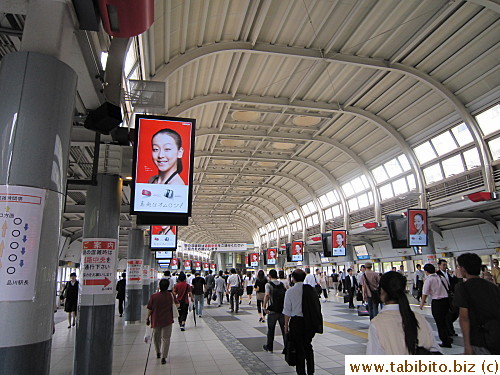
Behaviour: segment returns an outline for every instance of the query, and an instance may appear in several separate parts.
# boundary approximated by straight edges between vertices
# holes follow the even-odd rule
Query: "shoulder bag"
[[[371,293],[371,297],[374,304],[378,304],[381,302],[380,295],[378,290],[373,290],[366,276],[366,273],[363,274],[363,275],[366,281],[366,283]]]

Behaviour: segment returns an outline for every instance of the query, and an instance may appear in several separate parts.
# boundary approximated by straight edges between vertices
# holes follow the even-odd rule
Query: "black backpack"
[[[273,303],[268,306],[268,310],[273,311],[271,312],[281,313],[283,312],[286,289],[283,283],[281,282],[277,285],[272,282],[268,283],[270,284],[272,288],[272,292],[271,296],[272,302]]]

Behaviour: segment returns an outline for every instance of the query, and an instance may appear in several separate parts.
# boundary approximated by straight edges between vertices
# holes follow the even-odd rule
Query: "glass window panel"
[[[333,212],[331,208],[327,208],[329,209],[324,210],[326,220],[330,220],[333,219]]]
[[[289,234],[289,230],[288,227],[284,227],[283,229],[284,235],[288,235]]]
[[[305,204],[301,206],[302,212],[303,210],[304,215],[309,215],[310,213],[309,209],[307,205],[308,204]]]
[[[327,194],[320,196],[319,199],[320,203],[322,208],[324,208],[330,205],[330,204],[326,195]]]
[[[298,221],[297,224],[297,226],[298,230],[302,230],[303,228],[302,221]]]
[[[307,217],[306,219],[306,223],[307,227],[309,227],[313,226],[313,223],[311,215],[310,217]]]
[[[383,166],[380,166],[372,170],[372,173],[377,183],[380,183],[388,179],[389,178]]]
[[[392,183],[395,195],[398,195],[403,194],[408,192],[408,188],[406,183],[406,179],[404,178],[402,178],[397,180]]]
[[[356,198],[353,198],[348,200],[348,206],[350,211],[354,211],[358,209],[359,207],[358,202]]]
[[[475,148],[468,150],[463,153],[464,159],[468,170],[478,167],[481,165],[480,158],[478,152],[476,148]]]
[[[335,205],[337,206],[332,207],[332,210],[334,217],[338,217],[342,215],[342,211],[341,210],[340,205]]]
[[[496,138],[488,142],[489,147],[492,155],[493,160],[495,160],[500,159],[500,137],[498,138]]]
[[[403,155],[398,156],[398,158],[397,158],[403,170],[403,171],[407,171],[411,169],[411,167],[409,162],[407,156],[403,154]]]
[[[442,134],[431,139],[431,141],[435,149],[439,156],[443,155],[457,148],[457,146],[453,138],[449,132],[446,132]]]
[[[362,182],[365,189],[369,188],[370,185],[369,184],[367,179],[365,175],[361,175],[360,178]]]
[[[413,174],[411,174],[406,177],[410,191],[415,190],[416,190],[416,183],[415,178]]]
[[[338,201],[338,197],[335,191],[331,191],[326,194],[329,202],[331,204],[336,203]]]
[[[499,130],[500,130],[500,105],[496,105],[496,106],[476,116],[476,118],[482,131],[483,131],[484,135],[487,135]]]
[[[293,223],[291,226],[291,228],[292,232],[296,232],[298,231],[297,227],[297,223]]]
[[[341,186],[341,187],[344,192],[346,196],[347,197],[351,196],[355,194],[355,192],[350,182],[349,182],[345,184]]]
[[[359,208],[361,208],[369,206],[370,204],[368,197],[369,196],[365,193],[366,194],[360,194],[362,195],[358,196],[358,200]]]
[[[393,193],[391,184],[388,184],[381,186],[379,189],[382,201],[383,200],[384,200],[392,198],[394,195]]]
[[[362,182],[360,177],[357,177],[351,181],[351,185],[356,193],[363,191],[364,189],[365,188],[363,183]]]
[[[371,205],[374,203],[373,198],[373,194],[371,191],[367,193],[369,202],[370,206]]]
[[[125,58],[124,71],[124,75],[127,77],[136,62],[136,56],[135,43],[130,43],[130,45]]]
[[[452,132],[455,138],[460,146],[463,146],[473,141],[473,138],[469,130],[465,124],[463,123],[462,123],[457,126],[451,129]]]
[[[442,180],[443,178],[440,166],[437,162],[437,164],[432,165],[424,169],[423,170],[424,176],[427,184],[429,184]]]
[[[388,162],[384,164],[384,166],[387,172],[390,177],[394,177],[402,173],[403,172],[401,167],[398,162],[397,159],[393,159]]]
[[[430,143],[428,141],[419,146],[414,148],[414,151],[420,163],[423,164],[427,162],[436,158],[437,156]]]
[[[294,210],[292,211],[287,214],[290,222],[292,222],[298,219],[299,218],[299,214],[298,214],[297,210]]]
[[[317,212],[317,210],[316,206],[313,201],[312,201],[307,204],[307,205],[310,213]]]
[[[319,220],[319,216],[318,214],[314,214],[313,216],[312,214],[312,219],[313,225],[318,225],[320,221]]]
[[[465,170],[462,159],[460,154],[449,158],[448,158],[442,161],[442,164],[444,172],[446,178],[456,174],[462,173]]]

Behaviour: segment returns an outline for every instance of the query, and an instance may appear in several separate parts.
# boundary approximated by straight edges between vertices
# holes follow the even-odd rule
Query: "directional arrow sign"
[[[4,256],[3,255],[3,251],[5,246],[3,240],[0,244],[0,257]]]
[[[20,267],[23,267],[24,265],[24,260],[21,260],[20,263]]]
[[[106,276],[104,279],[96,279],[84,280],[84,285],[101,285],[104,287],[108,286],[111,282]]]
[[[25,248],[23,247],[21,251],[21,253],[23,256],[26,252]]]
[[[2,237],[5,237],[7,228],[7,223],[5,220],[2,226]]]
[[[24,227],[25,230],[28,230],[29,228],[28,224],[26,223]]]
[[[28,241],[27,240],[26,234],[25,237],[24,235],[22,241],[24,242]]]

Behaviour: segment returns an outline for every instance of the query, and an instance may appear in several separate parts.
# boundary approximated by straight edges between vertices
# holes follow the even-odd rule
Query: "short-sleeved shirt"
[[[486,280],[479,278],[472,278],[464,282],[456,285],[453,304],[458,307],[467,308],[469,313],[470,329],[470,337],[471,345],[481,347],[486,347],[479,328],[481,324],[489,320],[496,319],[500,316],[500,289],[492,283]]]
[[[230,287],[236,287],[240,286],[241,279],[240,279],[239,275],[235,274],[232,274],[232,275],[228,277],[227,283],[228,283]]]
[[[205,279],[199,276],[197,277],[196,277],[192,280],[193,292],[194,295],[201,295],[204,293],[204,289],[203,287],[206,283]]]
[[[268,281],[265,277],[264,279],[256,279],[254,287],[257,288],[258,288],[258,293],[265,293],[265,286]]]
[[[191,290],[191,286],[186,283],[188,282],[182,281],[184,282],[179,282],[175,285],[174,290],[179,302],[184,301],[182,302],[188,303],[189,301],[189,293]]]
[[[151,295],[147,308],[152,311],[151,318],[151,328],[159,328],[167,326],[174,323],[173,316],[172,303],[178,303],[175,297],[169,290],[164,292],[159,292]]]
[[[279,280],[270,280],[269,282],[265,284],[265,293],[269,295],[269,297],[268,306],[272,304],[272,294],[273,288],[270,284],[272,283],[277,286],[278,285],[282,282]]]
[[[297,282],[292,288],[288,289],[285,295],[283,314],[291,317],[296,316],[303,317],[302,304],[303,288],[304,282]]]
[[[448,298],[448,293],[446,289],[450,287],[446,279],[442,277],[435,273],[428,276],[425,280],[423,287],[422,294],[430,296],[434,300],[442,299],[444,298]]]

